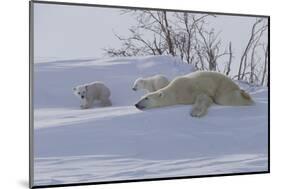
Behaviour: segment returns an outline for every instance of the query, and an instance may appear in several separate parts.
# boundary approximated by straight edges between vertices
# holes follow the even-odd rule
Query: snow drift
[[[131,89],[136,78],[159,74],[163,74],[170,79],[194,71],[192,66],[182,63],[179,59],[168,56],[152,56],[148,57],[115,58],[107,59],[52,60],[34,65],[34,150],[35,162],[34,166],[35,178],[35,185],[42,185],[121,180],[202,175],[228,173],[265,171],[269,168],[267,164],[268,108],[267,88],[244,85],[242,87],[252,95],[255,101],[255,105],[242,107],[212,106],[207,116],[199,119],[190,117],[191,106],[175,106],[145,111],[137,110],[133,105],[144,93],[140,91],[136,92]],[[99,107],[85,110],[79,109],[79,101],[72,93],[72,87],[81,84],[97,80],[102,81],[111,89],[113,106],[104,108]]]

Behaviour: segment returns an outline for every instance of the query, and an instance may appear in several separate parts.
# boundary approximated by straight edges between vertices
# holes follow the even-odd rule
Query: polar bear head
[[[131,88],[135,91],[140,90],[145,88],[145,82],[143,78],[138,78],[134,83],[133,87]]]
[[[159,90],[158,91],[150,93],[149,93],[141,98],[135,105],[136,107],[137,108],[141,110],[143,109],[147,109],[160,107],[167,106],[173,104],[172,100],[171,99],[170,95],[168,95],[165,91]]]
[[[73,88],[74,94],[80,98],[82,99],[86,98],[87,91],[87,89],[88,91],[87,86],[77,86]]]

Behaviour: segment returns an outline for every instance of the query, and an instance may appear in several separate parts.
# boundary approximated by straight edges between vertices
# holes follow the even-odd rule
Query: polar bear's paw
[[[101,104],[104,108],[105,107],[112,106],[112,102],[109,100],[105,101],[102,101]]]
[[[207,114],[207,111],[209,107],[212,103],[212,99],[207,95],[205,94],[201,94],[196,97],[195,103],[192,108],[191,115],[191,116],[196,117],[201,117]]]
[[[190,114],[192,117],[201,117],[205,115],[207,111],[205,110],[207,109],[200,107],[202,108],[198,107],[194,107],[196,108],[193,108]]]
[[[90,107],[86,105],[80,105],[80,108],[83,109],[88,109]]]

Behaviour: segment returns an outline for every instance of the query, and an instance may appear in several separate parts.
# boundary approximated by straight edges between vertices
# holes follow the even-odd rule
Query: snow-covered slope
[[[53,61],[34,65],[35,76],[34,121],[35,185],[57,184],[81,182],[91,182],[134,179],[156,178],[240,172],[267,171],[267,88],[261,87],[255,87],[245,88],[250,92],[256,102],[255,106],[241,107],[235,107],[211,106],[208,115],[199,119],[188,116],[192,106],[176,106],[144,111],[137,110],[133,105],[144,93],[130,90],[136,77],[147,76],[161,73],[171,79],[176,76],[188,73],[194,70],[192,66],[182,63],[177,59],[167,56],[147,57],[117,58],[102,60],[94,59]],[[113,107],[96,108],[85,110],[79,109],[79,101],[72,93],[72,87],[79,84],[91,82],[98,80],[105,82],[112,92]]]
[[[78,109],[79,107],[79,102],[76,97],[72,94],[72,88],[77,85],[87,83],[94,81],[102,81],[111,89],[112,95],[113,106],[118,106],[131,105],[144,93],[132,91],[133,82],[139,77],[144,77],[153,75],[159,73],[166,75],[170,79],[171,79],[178,75],[182,75],[193,71],[193,67],[190,65],[183,64],[179,59],[168,56],[151,56],[149,57],[119,58],[105,59],[98,60],[94,59],[64,60],[46,62],[44,63],[35,64],[34,70],[35,74],[34,78],[35,90],[34,94],[35,98],[34,104],[36,108],[43,108],[52,107]]]

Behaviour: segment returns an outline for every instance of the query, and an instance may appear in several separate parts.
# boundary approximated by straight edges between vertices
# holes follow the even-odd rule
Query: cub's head
[[[141,98],[135,105],[135,107],[141,110],[146,109],[155,108],[169,105],[170,101],[169,103],[168,97],[166,93],[160,90],[155,92],[149,93]]]
[[[74,94],[80,98],[83,99],[86,97],[87,89],[88,91],[87,86],[76,86],[78,87],[74,87],[73,90]]]
[[[144,88],[144,80],[142,78],[138,78],[134,83],[133,88],[132,86],[132,90],[136,91]]]

